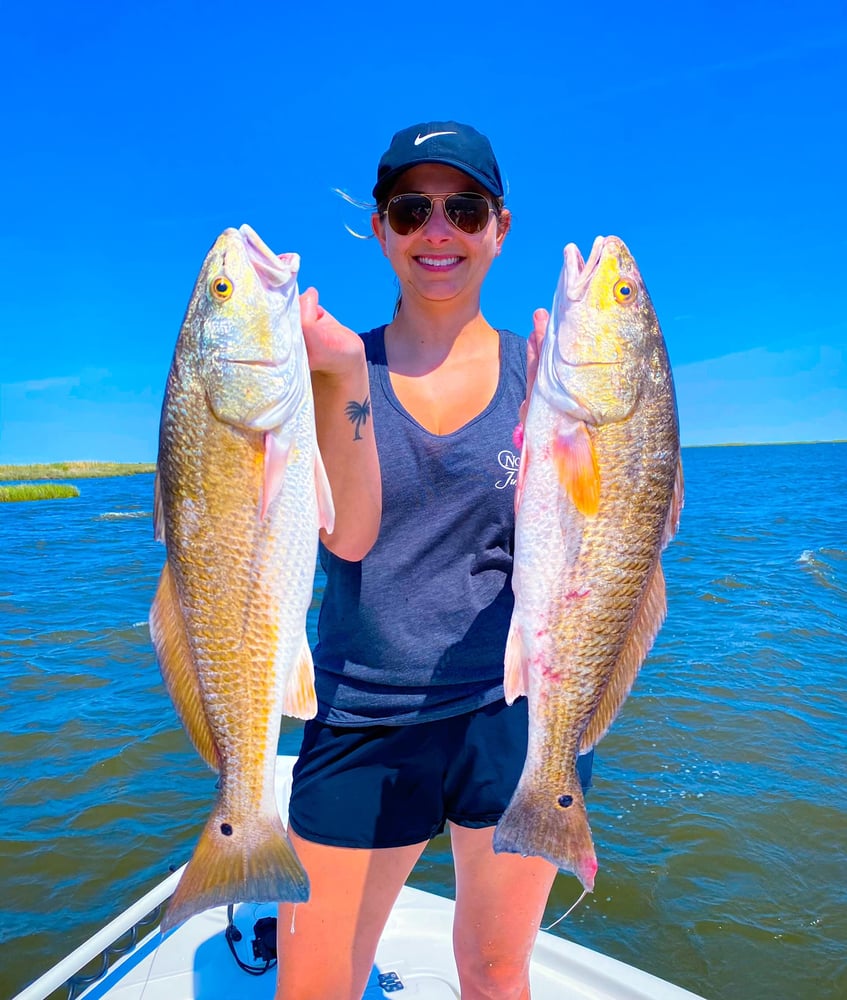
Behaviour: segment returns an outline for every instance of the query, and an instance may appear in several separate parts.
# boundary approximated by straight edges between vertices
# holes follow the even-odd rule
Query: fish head
[[[245,429],[268,431],[283,425],[307,389],[309,373],[301,326],[297,280],[299,257],[296,253],[275,255],[248,225],[227,229],[219,236],[205,258],[189,306],[177,346],[177,356],[190,376],[197,380],[216,419]]]
[[[599,237],[595,241],[587,262],[574,243],[564,248],[564,260],[541,352],[538,378],[549,401],[557,400],[557,407],[577,419],[593,425],[625,419],[637,403],[644,372],[658,335],[658,325],[653,307],[636,262],[623,241],[614,236]]]

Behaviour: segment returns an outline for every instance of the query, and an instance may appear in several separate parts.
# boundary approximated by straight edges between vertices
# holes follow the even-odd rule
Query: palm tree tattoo
[[[370,415],[371,410],[369,397],[365,397],[367,398],[360,404],[355,401],[350,401],[345,408],[345,413],[349,420],[354,423],[355,429],[354,440],[361,440],[360,428],[366,422]]]

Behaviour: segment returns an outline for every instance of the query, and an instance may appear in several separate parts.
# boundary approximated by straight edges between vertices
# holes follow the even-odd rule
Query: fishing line
[[[148,985],[151,979],[154,966],[160,950],[162,947],[167,936],[162,933],[160,927],[156,932],[160,939],[157,945],[153,948],[152,959],[146,976],[139,994],[139,1000],[143,1000]]]
[[[573,912],[573,911],[585,897],[588,893],[589,890],[585,889],[571,907],[562,915],[549,925],[545,927],[539,928],[544,931],[549,931]]]

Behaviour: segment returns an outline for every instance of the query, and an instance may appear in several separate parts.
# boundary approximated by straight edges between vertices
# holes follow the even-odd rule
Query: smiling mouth
[[[428,267],[437,268],[444,268],[453,266],[459,263],[463,259],[459,256],[437,257],[418,255],[415,259],[420,263]]]

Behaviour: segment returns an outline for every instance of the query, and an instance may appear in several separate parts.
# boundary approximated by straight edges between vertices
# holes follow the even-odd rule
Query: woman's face
[[[434,203],[431,215],[420,229],[407,236],[399,235],[392,230],[386,217],[373,214],[372,227],[400,282],[403,298],[419,297],[428,301],[449,301],[470,296],[478,298],[482,283],[494,257],[499,253],[509,227],[509,213],[504,208],[499,218],[492,212],[484,229],[477,234],[466,234],[454,226],[444,214],[443,202],[439,199]],[[405,193],[443,194],[473,191],[483,194],[491,201],[491,196],[482,186],[458,169],[443,164],[422,164],[405,171],[396,182],[388,198]]]

